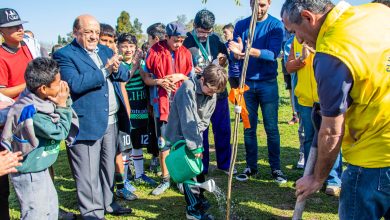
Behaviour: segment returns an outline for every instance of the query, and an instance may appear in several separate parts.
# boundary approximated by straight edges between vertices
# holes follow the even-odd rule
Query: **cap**
[[[27,23],[27,21],[22,21],[19,16],[17,12],[13,9],[9,8],[1,8],[0,11],[0,27],[10,27],[17,26],[21,24]]]
[[[187,32],[185,27],[182,23],[178,22],[170,22],[166,27],[166,34],[169,36],[180,36],[184,37],[188,36],[186,34]]]

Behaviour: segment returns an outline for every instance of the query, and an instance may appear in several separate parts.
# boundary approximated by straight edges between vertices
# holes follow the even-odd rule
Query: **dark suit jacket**
[[[68,83],[73,101],[73,107],[79,118],[80,129],[76,140],[99,140],[104,134],[108,125],[108,112],[109,104],[108,85],[106,79],[103,75],[102,71],[98,68],[84,49],[74,39],[71,43],[53,54],[53,58],[59,63],[61,78]],[[128,81],[130,76],[125,66],[121,65],[118,72],[110,75],[110,78],[113,83],[116,94],[119,100],[120,107],[117,114],[119,123],[119,130],[130,133],[130,122],[125,108],[124,101],[120,88],[120,82]],[[98,47],[99,49],[98,54],[104,66],[113,55],[113,51],[107,47],[99,44]]]

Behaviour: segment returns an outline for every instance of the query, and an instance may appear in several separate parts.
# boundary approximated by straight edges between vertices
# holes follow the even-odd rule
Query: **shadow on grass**
[[[233,178],[232,191],[232,198],[237,215],[244,219],[291,219],[295,204],[295,190],[293,186],[296,180],[300,178],[304,170],[295,169],[295,165],[298,159],[299,151],[296,147],[282,146],[281,151],[281,163],[282,169],[289,181],[285,184],[279,185],[272,180],[271,171],[268,162],[268,157],[267,146],[259,146],[259,160],[258,164],[259,174],[256,178],[252,178],[246,182],[239,182]],[[323,218],[329,214],[336,215],[338,206],[338,198],[330,197],[321,192],[308,199],[305,212],[313,214],[317,217]],[[208,177],[214,179],[219,187],[226,193],[227,189],[227,183],[228,179],[226,175],[216,170],[212,169]],[[238,154],[236,166],[239,172],[243,170],[246,166],[245,157],[245,149],[243,145],[239,145]],[[215,154],[210,157],[214,158]],[[214,167],[217,164],[213,163]]]
[[[293,183],[302,175],[303,171],[294,169],[299,153],[297,148],[284,145],[281,149],[281,165],[284,172],[288,178],[288,183],[280,186],[273,182],[270,172],[270,168],[268,164],[268,154],[266,146],[259,146],[259,173],[258,178],[253,178],[246,182],[239,182],[233,178],[232,197],[233,210],[237,219],[290,219],[294,208],[295,200]],[[107,216],[107,219],[185,219],[185,203],[184,196],[178,193],[174,186],[159,198],[148,194],[153,190],[149,187],[142,186],[137,189],[138,200],[129,202],[125,201],[119,201],[122,205],[133,208],[134,213],[128,216],[121,217]],[[55,184],[58,194],[60,207],[67,211],[78,213],[77,199],[76,195],[75,184],[72,177],[65,150],[62,150],[58,160],[54,167],[56,173]],[[337,214],[338,200],[332,197],[329,197],[320,192],[308,200],[305,212],[310,218],[323,219],[327,216]],[[225,194],[227,190],[227,175],[215,168],[215,153],[211,150],[210,155],[212,163],[207,178],[212,178]],[[218,203],[215,197],[207,192],[206,197],[210,200],[212,207],[209,212],[218,219],[224,219],[226,207],[218,207]],[[239,173],[246,167],[244,145],[240,143],[236,165]],[[11,196],[11,211],[17,217],[19,208],[14,193]],[[157,176],[151,176],[157,180]]]

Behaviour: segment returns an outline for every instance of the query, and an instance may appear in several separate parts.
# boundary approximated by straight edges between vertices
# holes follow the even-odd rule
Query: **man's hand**
[[[226,67],[227,63],[227,58],[225,54],[219,53],[217,57],[219,65],[223,67]]]
[[[302,54],[301,56],[302,58],[300,59],[305,60],[311,53],[315,53],[315,50],[306,44],[305,43],[301,45],[303,46],[302,50]]]
[[[234,55],[238,55],[239,58],[240,57],[241,57],[245,55],[245,54],[243,51],[242,53],[243,47],[242,39],[240,38],[238,38],[238,42],[232,41],[229,42],[229,50],[234,53]],[[236,57],[237,57],[237,56],[234,56]]]
[[[109,74],[113,74],[111,73],[116,72],[119,70],[119,65],[120,67],[121,62],[123,59],[122,55],[118,55],[116,54],[108,60],[105,66],[105,67]]]
[[[48,99],[50,100],[58,106],[61,107],[66,107],[66,103],[68,98],[70,94],[69,88],[67,82],[63,81],[60,81],[60,89],[56,96],[55,97],[49,96]]]
[[[301,178],[296,182],[296,192],[295,194],[299,202],[304,200],[309,196],[320,190],[323,184],[323,183],[316,180],[313,175],[309,175]]]
[[[15,167],[23,165],[19,162],[23,159],[22,154],[21,152],[16,152],[14,153],[7,150],[5,150],[0,152],[0,176],[6,175],[6,174],[18,172],[17,171]]]

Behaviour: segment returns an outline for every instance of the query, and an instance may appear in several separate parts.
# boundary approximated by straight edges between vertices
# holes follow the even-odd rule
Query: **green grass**
[[[279,119],[279,127],[281,139],[281,165],[289,180],[287,184],[279,186],[272,181],[268,162],[265,131],[261,122],[258,127],[259,165],[260,177],[244,183],[233,180],[232,196],[234,213],[241,219],[291,219],[295,202],[293,183],[301,176],[303,171],[294,168],[299,154],[298,145],[297,125],[292,126],[287,124],[292,115],[288,93],[284,88],[283,77],[280,73],[278,77],[280,98]],[[138,186],[136,193],[140,199],[131,202],[119,201],[124,205],[130,207],[134,210],[132,215],[123,217],[107,216],[107,219],[185,219],[185,198],[173,187],[160,197],[151,196],[152,187]],[[75,185],[70,170],[65,149],[62,149],[59,158],[54,167],[56,172],[55,183],[59,198],[60,207],[65,210],[78,213]],[[337,219],[338,199],[327,196],[322,192],[315,195],[307,201],[306,210],[304,214],[304,219]],[[226,193],[227,189],[227,175],[216,170],[215,153],[212,149],[210,153],[211,163],[208,178],[213,178],[221,189]],[[238,154],[236,165],[240,173],[245,167],[245,153],[242,124],[240,124]],[[210,212],[218,219],[224,219],[224,213],[219,210],[215,197],[211,194],[206,194],[212,205]],[[10,198],[11,214],[13,219],[18,219],[20,213],[17,199],[13,191]],[[145,160],[145,167],[149,166],[149,160]],[[211,144],[213,144],[212,134],[210,133]],[[149,174],[157,180],[160,178]],[[232,113],[232,127],[234,117]],[[145,158],[151,158],[147,154]]]

